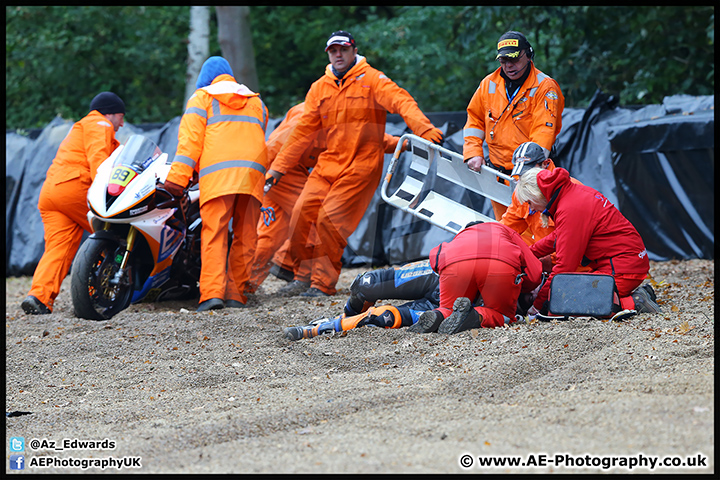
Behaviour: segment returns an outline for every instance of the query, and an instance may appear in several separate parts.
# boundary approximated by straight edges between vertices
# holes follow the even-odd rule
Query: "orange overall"
[[[385,127],[387,112],[399,113],[413,132],[420,136],[435,129],[408,92],[401,88],[381,72],[371,67],[363,57],[358,55],[356,64],[339,80],[328,65],[324,76],[312,84],[305,100],[305,111],[273,165],[273,169],[283,174],[288,172],[299,160],[315,134],[323,132],[328,147],[319,156],[293,211],[290,223],[290,246],[283,267],[294,272],[296,280],[307,282],[324,293],[332,295],[341,269],[341,258],[348,238],[356,228],[372,198],[382,176]],[[312,227],[317,232],[315,246],[308,242]],[[303,264],[311,270],[310,275],[304,274]]]
[[[62,282],[69,272],[72,261],[82,241],[83,230],[91,232],[87,217],[87,192],[96,174],[97,168],[120,145],[116,139],[113,125],[99,111],[93,110],[86,117],[75,123],[67,136],[61,143],[55,158],[47,172],[46,179],[41,190],[38,204],[44,227],[45,250],[36,268],[29,295],[35,297],[52,311],[54,300],[58,295]]]
[[[288,228],[292,209],[306,182],[310,171],[316,164],[318,155],[325,148],[324,139],[320,134],[316,137],[302,154],[298,162],[288,170],[281,180],[264,195],[262,208],[273,208],[274,220],[267,225],[261,217],[257,227],[257,243],[249,281],[245,291],[252,294],[265,279],[270,271],[272,255],[278,255],[282,259],[287,249]],[[273,131],[270,135],[267,142],[268,159],[272,167],[272,163],[287,140],[302,114],[304,110],[304,102],[291,108],[287,113],[285,118]]]
[[[267,225],[262,218],[258,224],[257,245],[250,278],[246,291],[252,293],[266,278],[272,265],[272,257],[275,264],[281,265],[287,253],[290,217],[294,206],[307,181],[311,169],[315,166],[319,153],[325,149],[325,140],[323,135],[319,134],[303,153],[300,159],[263,198],[263,208],[273,207],[274,220]],[[289,109],[285,118],[270,135],[267,142],[268,154],[272,170],[274,160],[302,115],[305,103],[303,102]],[[400,138],[385,133],[385,153],[393,153]],[[308,269],[299,275],[308,277],[311,273]],[[311,234],[309,241],[314,244],[314,238]]]
[[[201,250],[200,303],[213,298],[246,302],[244,290],[249,277],[249,266],[253,258],[256,241],[256,229],[260,211],[265,174],[269,165],[264,135],[267,123],[267,109],[258,94],[237,83],[231,75],[223,74],[216,77],[209,86],[198,89],[189,100],[179,128],[177,149],[167,181],[183,186],[187,185],[195,170],[199,174],[200,214],[202,219]],[[233,242],[228,249],[228,232],[232,218]]]
[[[467,120],[463,130],[464,141],[463,154],[466,161],[475,156],[483,156],[483,142],[487,142],[489,152],[488,165],[508,173],[513,169],[512,160],[513,152],[523,142],[531,141],[550,151],[562,126],[562,115],[565,99],[556,81],[539,70],[531,62],[529,75],[514,97],[509,102],[504,78],[500,74],[501,68],[484,78],[471,99],[467,108]],[[492,202],[496,220],[499,220],[506,209],[504,205]]]

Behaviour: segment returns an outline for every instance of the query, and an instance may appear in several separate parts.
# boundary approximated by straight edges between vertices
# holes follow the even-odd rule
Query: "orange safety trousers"
[[[86,194],[88,185],[74,179],[55,185],[47,182],[43,184],[39,198],[38,206],[44,226],[44,234],[45,250],[34,272],[31,288],[28,294],[35,297],[52,311],[54,302],[60,290],[63,281],[69,272],[74,258],[82,241],[83,231],[92,231],[86,215],[88,211]]]
[[[493,200],[491,200],[494,215],[496,220],[499,221],[507,210],[508,206],[504,205]]]
[[[263,199],[263,208],[273,207],[275,220],[266,225],[261,216],[257,228],[257,243],[247,290],[253,293],[267,276],[272,265],[271,259],[275,256],[277,265],[281,265],[288,248],[289,227],[293,208],[304,187],[309,175],[307,167],[300,165],[296,165],[285,174],[277,184],[273,186]],[[307,270],[304,275],[309,276],[311,271]]]
[[[231,194],[214,198],[203,203],[200,208],[200,214],[202,219],[201,246],[200,303],[213,298],[238,301],[246,304],[245,286],[249,278],[249,271],[255,249],[257,234],[256,230],[260,209],[260,202],[250,194]],[[233,234],[232,242],[228,249],[228,235],[231,218]]]
[[[329,295],[333,295],[337,292],[335,287],[341,271],[341,259],[348,238],[355,230],[371,201],[382,174],[382,164],[371,173],[354,171],[344,175],[331,182],[319,175],[310,175],[293,211],[290,223],[290,244],[287,255],[282,259],[281,266],[296,273],[293,279],[305,282]],[[313,225],[315,229],[315,237],[310,236]]]
[[[495,259],[480,258],[455,262],[444,267],[440,274],[440,305],[436,310],[441,312],[445,319],[452,313],[454,301],[460,297],[465,297],[474,302],[479,292],[483,301],[483,306],[473,307],[482,317],[481,327],[492,328],[504,325],[506,317],[513,319],[516,313],[517,303],[522,287],[522,283],[515,284],[517,275],[521,273],[518,269],[502,261]]]

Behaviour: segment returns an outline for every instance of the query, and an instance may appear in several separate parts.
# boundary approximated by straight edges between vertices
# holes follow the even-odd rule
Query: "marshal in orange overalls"
[[[539,70],[531,62],[529,75],[513,99],[509,102],[504,79],[501,75],[501,68],[484,78],[472,97],[467,108],[467,120],[463,130],[464,141],[463,154],[466,161],[475,156],[483,156],[483,142],[488,142],[489,162],[497,169],[503,169],[509,174],[513,167],[512,158],[514,150],[523,142],[532,141],[550,152],[562,125],[562,115],[565,99],[556,81]],[[492,201],[496,221],[500,219],[507,207]]]
[[[97,168],[120,145],[116,139],[114,125],[96,110],[92,110],[86,117],[75,123],[67,136],[61,143],[55,158],[47,173],[40,195],[38,204],[44,227],[45,250],[35,271],[29,296],[33,296],[51,311],[63,281],[70,269],[74,257],[81,243],[83,231],[92,231],[87,218],[87,192],[96,174]]]
[[[262,217],[258,225],[257,245],[250,278],[246,291],[252,294],[266,278],[273,263],[282,265],[288,249],[289,224],[293,208],[308,179],[311,169],[316,165],[319,154],[325,149],[325,138],[321,131],[305,150],[296,164],[264,195],[263,208],[273,208],[274,220],[266,224]],[[268,154],[271,164],[285,144],[293,129],[297,124],[304,110],[305,103],[303,102],[289,109],[283,120],[270,135],[267,142]],[[386,133],[384,137],[385,145],[385,153],[393,153],[400,138]],[[306,271],[299,274],[300,277],[308,277],[311,273],[305,264]],[[308,240],[314,244],[313,235]]]
[[[264,135],[267,123],[267,109],[258,94],[239,84],[228,74],[220,74],[208,86],[198,89],[189,100],[179,128],[178,146],[167,181],[185,187],[196,170],[199,176],[200,212],[202,220],[201,250],[200,303],[215,298],[246,303],[244,289],[249,277],[249,266],[252,260],[256,243],[256,228],[260,212],[265,174],[269,165]],[[233,239],[228,253],[228,230],[232,218]]]
[[[328,64],[324,75],[312,85],[305,99],[305,111],[272,168],[285,175],[298,161],[314,136],[321,131],[325,136],[328,148],[320,154],[294,209],[290,224],[290,239],[289,257],[283,267],[295,272],[295,280],[310,283],[312,287],[330,295],[336,292],[335,286],[341,269],[341,257],[349,236],[353,233],[371,200],[380,181],[383,166],[384,136],[387,112],[399,113],[413,132],[420,136],[436,129],[418,107],[411,95],[378,70],[371,67],[363,56],[357,54],[357,62],[341,79],[337,78]],[[303,278],[300,267],[308,261],[312,274]],[[312,226],[316,229],[317,243],[313,246],[308,240]]]

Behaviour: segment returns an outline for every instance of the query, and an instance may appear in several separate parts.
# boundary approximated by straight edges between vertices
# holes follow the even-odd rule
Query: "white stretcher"
[[[475,221],[489,222],[495,220],[454,199],[435,191],[436,183],[432,177],[436,176],[509,207],[516,182],[513,178],[487,166],[483,166],[481,172],[472,171],[465,164],[461,155],[415,135],[406,134],[401,137],[381,186],[382,199],[387,203],[452,233],[457,233],[469,223]],[[409,169],[413,175],[406,175],[399,187],[392,193],[388,192],[393,175],[397,172],[401,157],[405,161],[410,158]],[[409,151],[401,154],[400,150],[405,140],[409,140]]]

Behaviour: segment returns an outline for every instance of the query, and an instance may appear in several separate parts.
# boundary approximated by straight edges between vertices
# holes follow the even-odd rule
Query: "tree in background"
[[[425,112],[463,111],[481,79],[496,68],[495,53],[497,37],[509,29],[524,31],[536,50],[536,64],[560,83],[568,107],[584,108],[597,89],[618,97],[623,105],[659,103],[672,94],[709,95],[714,94],[714,6],[627,7],[577,6],[260,6],[224,8],[246,9],[231,28],[242,59],[256,58],[258,90],[273,117],[280,117],[293,105],[300,102],[328,63],[323,44],[332,30],[344,29],[354,33],[361,54],[412,94]],[[191,7],[6,6],[6,128],[42,128],[56,115],[71,119],[81,119],[95,93],[112,89],[127,101],[129,123],[164,123],[182,113],[186,98],[184,94],[190,76],[189,40]],[[208,51],[205,56],[231,54],[220,28],[215,10],[210,7]],[[244,66],[231,63],[239,80],[253,88]],[[252,21],[251,41],[247,36],[250,17]]]
[[[128,109],[127,120],[132,123],[165,122],[178,115],[183,109],[190,7],[92,6],[6,6],[6,128],[30,128],[46,126],[56,115],[76,120],[87,114],[89,103],[98,92],[112,90],[123,98]]]
[[[188,39],[188,55],[187,68],[185,82],[185,94],[182,108],[186,105],[188,100],[195,90],[195,86],[197,78],[204,62],[209,57],[210,39],[210,17],[211,9],[207,6],[192,6],[190,9],[190,21]]]
[[[290,107],[303,101],[312,83],[322,75],[328,62],[328,57],[324,50],[328,36],[335,30],[346,30],[354,33],[363,24],[393,17],[399,7],[367,6],[251,6],[253,28],[252,33],[254,42],[261,94],[273,117],[282,117]],[[358,46],[361,55],[372,40],[363,39],[363,43]],[[370,58],[371,65],[375,66],[375,60]]]
[[[250,8],[246,6],[216,6],[218,29],[218,39],[223,57],[228,61],[232,68],[236,80],[256,92],[261,92],[262,88],[258,81],[250,22]]]
[[[597,89],[618,96],[624,105],[661,103],[665,96],[681,93],[693,95],[710,95],[714,93],[714,6],[690,7],[488,6],[429,6],[425,7],[399,7],[394,16],[364,23],[353,30],[355,38],[373,60],[373,64],[391,77],[404,80],[402,86],[412,92],[425,111],[463,111],[481,79],[498,67],[495,57],[497,39],[508,30],[524,31],[536,52],[535,61],[539,68],[558,81],[566,98],[566,107],[584,108]]]

